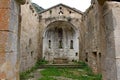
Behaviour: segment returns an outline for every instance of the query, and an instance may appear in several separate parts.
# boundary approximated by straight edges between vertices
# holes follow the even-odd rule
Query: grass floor
[[[81,62],[77,63],[82,65],[82,67],[78,69],[64,68],[54,68],[56,67],[46,68],[44,69],[39,71],[38,69],[36,68],[35,68],[37,70],[34,70],[34,69],[33,67],[33,70],[29,71],[22,73],[20,77],[20,80],[30,80],[28,79],[32,80],[31,78],[35,78],[35,74],[34,76],[33,74],[35,71],[38,71],[38,73],[41,75],[37,77],[40,77],[36,79],[32,79],[35,80],[102,80],[102,76],[99,74],[95,74],[97,75],[93,74],[92,70],[87,66],[89,65],[87,65],[83,62]],[[34,71],[34,72],[31,72],[33,71]]]
[[[101,75],[98,74],[98,75],[93,74],[91,71],[91,70],[84,68],[86,69],[69,69],[65,68],[61,69],[55,68],[48,68],[43,70],[39,73],[41,73],[43,77],[38,80],[62,80],[60,79],[65,80],[101,80]]]

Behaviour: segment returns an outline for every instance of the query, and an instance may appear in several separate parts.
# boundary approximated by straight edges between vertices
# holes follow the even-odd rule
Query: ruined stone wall
[[[18,38],[19,34],[19,7],[18,3],[14,0],[0,0],[0,80],[19,80],[19,56],[18,58],[19,54],[19,36]]]
[[[42,36],[41,41],[42,45],[41,46],[43,47],[42,52],[43,50],[42,54],[46,54],[44,52],[48,49],[44,49],[43,45],[46,46],[48,46],[48,42],[50,40],[46,40],[47,42],[43,42],[43,39],[46,37],[43,35],[47,34],[45,32],[47,32],[47,29],[48,31],[50,27],[54,27],[52,28],[55,29],[55,27],[65,29],[63,30],[67,30],[65,31],[63,31],[64,36],[63,39],[64,37],[63,41],[64,39],[63,43],[64,47],[63,49],[58,49],[59,39],[54,41],[54,39],[53,38],[49,38],[53,40],[51,41],[54,42],[53,46],[47,52],[51,52],[52,49],[52,53],[50,53],[53,58],[57,57],[54,55],[60,54],[58,53],[62,51],[62,54],[59,55],[65,55],[67,55],[63,57],[68,57],[69,61],[75,60],[79,60],[79,55],[80,51],[79,48],[80,48],[81,50],[82,44],[80,44],[80,47],[76,47],[78,46],[77,45],[79,46],[79,44],[81,41],[81,36],[80,36],[81,34],[80,33],[82,25],[81,27],[81,21],[82,13],[77,12],[71,9],[61,5],[58,6],[53,8],[52,8],[47,11],[45,11],[41,13],[40,14],[41,18],[40,25],[41,23],[40,28],[40,36]],[[74,37],[76,39],[74,40],[73,38],[74,44],[74,49],[70,49],[69,44],[70,44],[70,40],[72,39],[66,39],[71,37],[70,36],[70,35],[73,32],[70,32],[69,27],[75,31],[75,34],[73,34],[78,36]],[[69,34],[66,32],[69,32],[70,33],[69,36],[65,36]],[[44,56],[48,56],[47,55],[43,55],[43,57],[44,59]],[[55,22],[59,24],[54,24],[52,23],[56,23]],[[52,36],[53,37],[55,38],[55,36]],[[48,34],[49,36],[50,34],[50,33]],[[52,34],[54,35],[56,33]],[[77,55],[77,56],[74,55],[78,54]],[[60,59],[61,56],[59,56]],[[54,52],[56,51],[57,53]],[[50,32],[52,33],[54,32]],[[76,48],[76,52],[75,50]],[[52,24],[54,25],[51,25]],[[68,42],[65,42],[66,41]]]
[[[104,68],[103,73],[103,80],[120,80],[120,56],[119,51],[120,53],[120,2],[110,1],[111,2],[107,2],[104,4],[103,11],[103,15],[105,23],[106,31],[106,41],[107,47],[105,57],[103,58],[104,60],[104,64],[105,64],[103,68]]]
[[[29,0],[25,2],[27,3],[21,6],[21,22],[22,20],[21,25],[21,29],[20,44],[20,52],[21,50],[20,57],[20,71],[22,71],[26,70],[30,68],[34,65],[38,58],[38,54],[39,50],[38,47],[39,47],[38,43],[39,45],[38,39],[39,41],[39,28],[38,24],[39,26],[38,22],[39,24],[39,19],[38,15],[35,11],[35,10],[31,4],[31,3]]]
[[[82,56],[84,57],[84,61],[86,61],[91,68],[92,68],[95,73],[101,72],[102,60],[102,56],[105,52],[105,35],[104,37],[105,33],[104,28],[102,20],[102,12],[101,8],[96,0],[94,0],[91,5],[90,7],[85,13],[83,17],[84,24],[85,28],[85,49],[84,47],[85,51],[84,54]]]

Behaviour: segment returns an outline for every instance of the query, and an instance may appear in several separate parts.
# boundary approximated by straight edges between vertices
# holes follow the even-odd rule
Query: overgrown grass
[[[34,76],[30,74],[39,68],[41,66],[39,65],[46,64],[47,64],[47,60],[46,62],[43,58],[42,60],[38,60],[35,65],[36,66],[34,66],[26,71],[21,73],[20,74],[20,80],[27,80],[29,78],[33,78]]]
[[[89,66],[83,62],[74,62],[81,65],[81,68],[80,69],[76,69],[64,68],[60,69],[53,67],[47,68],[41,71],[40,72],[40,73],[43,77],[37,80],[60,80],[56,78],[58,77],[69,78],[75,80],[102,80],[102,78],[101,74],[99,74],[95,75],[92,71],[91,68],[87,67]],[[40,60],[36,62],[35,66],[30,69],[26,71],[21,73],[20,76],[20,80],[28,80],[29,78],[33,78],[34,76],[30,74],[32,73],[39,68],[40,65],[45,64],[48,62],[46,61],[43,59],[44,60]]]
[[[55,68],[48,68],[40,72],[41,73],[43,77],[40,79],[38,80],[51,80],[52,77],[54,76],[58,77],[61,76],[66,78],[70,78],[74,80],[74,79],[81,80],[101,80],[102,76],[99,74],[95,75],[95,73],[94,75],[92,71],[88,66],[88,65],[83,62],[81,62],[77,63],[82,65],[82,68],[80,69],[72,69],[66,68],[60,69],[53,67]],[[57,79],[52,79],[52,80],[56,80]]]

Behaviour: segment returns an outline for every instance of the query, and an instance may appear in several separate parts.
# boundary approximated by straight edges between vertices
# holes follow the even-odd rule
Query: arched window
[[[30,40],[29,38],[29,48],[31,46],[32,42],[31,38]]]
[[[70,49],[73,49],[73,40],[71,40],[70,43]]]
[[[49,47],[51,50],[51,40],[49,40]]]
[[[88,53],[85,53],[85,61],[88,62]]]
[[[62,28],[58,28],[58,36],[61,40],[63,37],[63,29]]]
[[[31,57],[33,57],[33,55],[34,51],[31,51]]]
[[[62,41],[61,39],[59,42],[59,47],[60,49],[63,48]]]
[[[75,55],[78,56],[78,53],[76,51]]]

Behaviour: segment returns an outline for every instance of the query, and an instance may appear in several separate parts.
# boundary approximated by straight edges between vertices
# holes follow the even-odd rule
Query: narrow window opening
[[[99,62],[101,66],[101,58],[102,56],[100,52],[99,55]]]
[[[59,42],[59,48],[62,49],[63,48],[62,41],[61,39]]]
[[[49,47],[51,50],[51,40],[49,40]]]
[[[76,53],[75,53],[77,57],[78,55],[77,51]]]
[[[93,52],[93,56],[97,61],[97,52]]]
[[[71,40],[70,43],[70,49],[73,49],[73,40]]]
[[[49,13],[52,14],[52,10],[50,10]]]
[[[69,11],[70,14],[73,12]]]
[[[88,62],[88,53],[86,53],[85,56],[85,61]]]
[[[99,53],[99,58],[101,58],[101,53]]]
[[[93,56],[96,57],[97,57],[97,52],[93,52]]]
[[[31,51],[31,56],[33,56],[34,51]]]
[[[30,40],[29,38],[29,48],[31,46],[32,42],[31,38]]]
[[[61,40],[63,37],[63,30],[64,29],[60,28],[58,30],[58,36]]]

